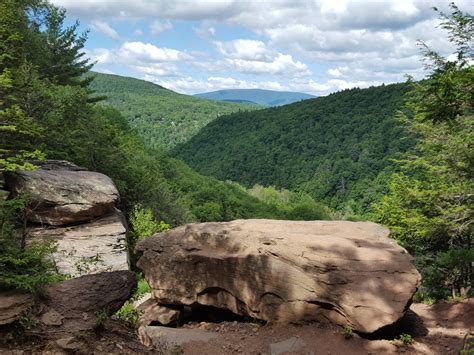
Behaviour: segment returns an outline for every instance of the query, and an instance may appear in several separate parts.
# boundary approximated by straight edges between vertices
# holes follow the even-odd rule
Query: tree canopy
[[[474,90],[474,69],[472,65],[473,53],[474,19],[471,15],[462,12],[452,3],[451,14],[440,13],[443,28],[447,30],[449,39],[456,49],[454,59],[445,58],[421,43],[427,66],[430,70],[426,80],[416,84],[412,95],[401,118],[409,129],[420,137],[418,144],[399,161],[402,171],[394,176],[390,185],[390,193],[375,207],[377,220],[389,226],[397,239],[415,255],[417,263],[424,276],[424,292],[435,297],[445,298],[450,293],[452,297],[468,295],[473,281],[474,250],[472,246],[474,199],[474,156],[473,152],[474,132],[473,100]]]

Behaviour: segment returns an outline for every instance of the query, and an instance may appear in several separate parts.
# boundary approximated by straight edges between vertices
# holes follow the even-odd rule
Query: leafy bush
[[[137,328],[139,324],[139,320],[141,316],[141,312],[140,312],[136,309],[135,308],[132,301],[127,301],[115,314],[116,319],[118,320],[127,326],[133,329]]]
[[[145,208],[139,204],[134,206],[132,213],[130,217],[130,221],[132,229],[132,232],[137,239],[146,238],[156,233],[168,231],[171,226],[163,221],[157,222],[155,219],[151,208]]]

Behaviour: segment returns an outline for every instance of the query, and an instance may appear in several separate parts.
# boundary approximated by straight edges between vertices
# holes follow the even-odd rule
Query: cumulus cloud
[[[177,65],[173,63],[152,63],[154,64],[140,65],[130,65],[131,69],[137,72],[145,74],[149,76],[155,76],[153,77],[159,76],[174,77],[179,76],[179,69]]]
[[[421,40],[443,55],[448,55],[452,50],[443,30],[437,27],[439,20],[431,7],[436,6],[445,12],[449,3],[436,0],[344,0],[330,1],[322,0],[302,1],[288,0],[254,1],[226,0],[217,1],[194,0],[191,7],[189,0],[136,0],[132,2],[125,0],[52,0],[55,4],[64,6],[73,17],[78,16],[83,20],[96,19],[130,21],[135,24],[145,20],[151,23],[150,30],[156,34],[171,29],[173,21],[201,21],[193,30],[196,35],[209,41],[215,48],[200,56],[175,49],[162,48],[149,43],[135,42],[126,42],[113,51],[101,48],[90,50],[88,54],[100,63],[123,63],[140,74],[157,77],[175,75],[183,65],[187,65],[184,76],[169,83],[182,92],[190,92],[185,83],[188,74],[197,68],[205,71],[219,72],[219,78],[233,78],[232,86],[269,83],[278,81],[282,87],[319,94],[356,86],[361,87],[404,80],[405,72],[419,78],[424,75],[416,42]],[[254,33],[251,38],[223,40],[230,27]],[[104,21],[95,21],[93,29],[114,38],[118,38],[117,32]],[[228,85],[221,80],[196,79],[188,85],[203,86]],[[472,11],[472,0],[456,0],[457,6],[466,11]],[[194,76],[201,77],[206,74],[198,71]],[[256,79],[254,75],[259,75],[261,82]],[[235,76],[246,78],[237,80]]]
[[[256,40],[240,39],[235,40],[226,42],[216,41],[214,43],[220,53],[225,56],[231,58],[236,59],[249,60],[270,62],[274,56],[272,52],[267,49],[265,43],[261,41]]]
[[[200,20],[220,18],[224,19],[232,17],[236,13],[247,7],[245,4],[236,0],[222,0],[218,1],[200,0],[194,0],[191,2],[188,0],[136,0],[132,1],[126,0],[116,0],[112,1],[108,0],[52,0],[53,4],[65,7],[71,15],[83,17],[93,16],[116,17],[127,19],[132,18],[155,17],[185,20]]]
[[[236,71],[251,74],[267,74],[283,76],[306,76],[311,74],[311,72],[307,66],[307,65],[299,61],[294,61],[291,55],[287,55],[279,53],[270,61],[260,61],[240,59],[227,59],[227,61]]]
[[[90,24],[92,30],[99,32],[114,40],[119,40],[120,38],[119,34],[107,23],[103,21],[96,20],[92,20]]]
[[[104,48],[97,48],[90,50],[86,50],[84,51],[87,57],[91,59],[91,61],[95,62],[98,64],[109,64],[114,62],[115,61],[114,54],[110,49]]]
[[[124,65],[136,72],[144,74],[159,76],[175,76],[179,75],[179,69],[177,63],[185,61],[192,60],[193,56],[187,53],[174,49],[158,47],[152,44],[135,41],[136,42],[125,42],[119,47],[115,49],[98,48],[85,51],[86,55],[93,61],[100,65],[109,64],[115,64]]]
[[[156,35],[162,34],[161,33],[169,30],[172,29],[172,25],[169,21],[163,22],[161,22],[157,20],[156,20],[152,22],[150,26],[150,30],[151,34]]]
[[[159,62],[182,61],[191,60],[192,56],[184,52],[174,49],[158,47],[150,43],[136,42],[126,42],[117,50],[116,54],[121,60],[128,63],[141,62],[148,63]]]
[[[193,29],[197,36],[198,35],[200,38],[205,39],[210,39],[216,36],[216,30],[214,27],[210,26],[202,26],[198,28],[194,27]]]
[[[226,42],[214,41],[214,44],[221,55],[226,59],[215,64],[229,70],[234,70],[241,73],[252,74],[266,74],[282,76],[287,75],[303,76],[312,74],[307,65],[299,61],[295,61],[290,54],[283,54],[274,50],[268,49],[265,43],[257,40],[239,39]],[[211,65],[214,69],[217,67]]]

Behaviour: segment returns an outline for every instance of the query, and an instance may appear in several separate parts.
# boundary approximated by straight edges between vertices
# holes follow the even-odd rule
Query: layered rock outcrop
[[[87,171],[69,162],[57,161],[47,161],[39,169],[32,171],[18,171],[6,175],[6,185],[13,197],[21,195],[28,197],[27,219],[32,222],[57,226],[86,221],[112,213],[119,198],[119,194],[115,186],[110,178],[100,173]]]
[[[395,322],[404,315],[420,282],[420,275],[414,267],[410,255],[388,237],[389,231],[373,222],[315,221],[304,222],[261,220],[239,220],[225,223],[207,223],[186,225],[141,241],[135,249],[142,254],[138,263],[152,289],[152,299],[158,306],[197,305],[211,306],[230,310],[237,314],[269,321],[295,322],[328,319],[335,323],[351,325],[357,331],[370,333]]]
[[[128,256],[126,241],[126,222],[120,211],[115,207],[119,199],[119,192],[110,178],[100,173],[92,172],[66,161],[49,160],[38,163],[39,169],[32,171],[17,171],[5,175],[6,188],[10,193],[10,197],[23,196],[27,198],[26,217],[28,224],[25,230],[27,243],[33,240],[53,240],[58,248],[53,257],[59,272],[73,276],[129,269]]]
[[[97,326],[97,317],[100,312],[105,312],[109,315],[117,311],[131,296],[136,285],[135,276],[133,272],[129,271],[116,271],[82,276],[77,278],[47,285],[41,289],[39,302],[42,307],[37,307],[40,311],[37,316],[43,328],[55,327],[56,331],[70,332],[73,331],[90,330]]]
[[[34,299],[32,295],[27,293],[22,292],[13,290],[8,291],[0,292],[0,326],[5,324],[9,324],[14,322],[30,307],[34,304]]]

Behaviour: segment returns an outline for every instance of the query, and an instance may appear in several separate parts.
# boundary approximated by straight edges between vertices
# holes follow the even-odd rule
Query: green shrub
[[[138,328],[139,322],[139,320],[141,316],[141,312],[136,309],[135,308],[132,301],[127,301],[115,314],[115,316],[120,322],[129,327],[133,329],[134,329]]]
[[[147,293],[151,292],[151,288],[148,283],[143,277],[144,276],[140,275],[138,277],[137,288],[136,292],[134,296],[134,297],[138,298],[142,296]]]
[[[20,325],[23,329],[28,330],[32,329],[38,326],[39,325],[39,321],[38,320],[34,314],[32,308],[29,308],[23,312],[20,316],[18,320]]]
[[[148,237],[156,233],[168,231],[171,226],[163,221],[157,222],[153,215],[153,211],[149,208],[145,208],[138,204],[134,206],[132,213],[130,217],[130,221],[132,229],[134,235],[136,239],[144,238]]]
[[[103,308],[95,313],[96,317],[96,323],[95,328],[98,329],[102,328],[109,317],[109,310],[105,308]]]
[[[24,210],[25,200],[19,199],[11,199],[13,200],[0,201],[0,290],[18,289],[30,292],[35,292],[39,285],[64,279],[63,275],[58,274],[55,264],[50,255],[56,251],[56,246],[54,242],[38,241],[34,241],[26,245],[26,233],[20,229],[15,232],[15,224],[24,218],[22,215]]]
[[[401,334],[400,334],[398,339],[403,343],[406,344],[410,344],[414,341],[411,335],[409,334],[403,333]]]
[[[354,333],[353,332],[353,328],[351,326],[347,325],[345,325],[342,331],[342,333],[345,339],[349,339],[353,337]]]

